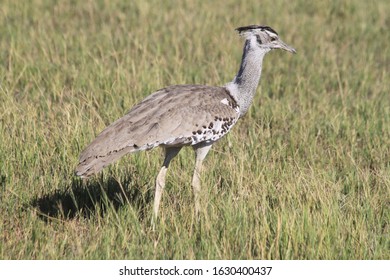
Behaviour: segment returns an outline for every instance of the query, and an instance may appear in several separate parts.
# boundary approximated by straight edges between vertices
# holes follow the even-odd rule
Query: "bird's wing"
[[[238,106],[226,88],[195,85],[184,85],[180,86],[173,86],[157,91],[132,108],[126,115],[119,119],[103,130],[87,148],[81,153],[80,161],[75,174],[86,177],[97,172],[109,164],[115,161],[125,154],[137,151],[150,149],[160,145],[171,146],[194,145],[201,142],[212,142],[217,140],[227,133],[237,120],[239,116]]]

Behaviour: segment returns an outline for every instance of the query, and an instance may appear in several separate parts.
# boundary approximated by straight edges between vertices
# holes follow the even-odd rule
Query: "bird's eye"
[[[259,35],[256,35],[257,41],[259,44],[262,44],[262,41]]]
[[[276,40],[276,38],[272,37],[271,38],[271,42],[277,41]]]

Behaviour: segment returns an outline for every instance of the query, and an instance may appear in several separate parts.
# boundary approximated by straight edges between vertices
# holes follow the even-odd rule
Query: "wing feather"
[[[132,108],[127,114],[104,129],[80,155],[79,164],[75,171],[77,175],[85,177],[97,172],[109,164],[117,160],[125,154],[142,150],[147,150],[160,145],[169,146],[193,145],[205,141],[216,141],[228,132],[231,126],[237,121],[239,114],[237,105],[226,88],[194,85],[184,85],[165,88],[154,93]]]

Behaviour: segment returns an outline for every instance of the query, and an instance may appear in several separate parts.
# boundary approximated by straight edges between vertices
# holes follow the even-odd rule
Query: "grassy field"
[[[385,1],[210,1],[190,0],[164,4],[160,1],[53,1],[49,0],[9,1],[0,4],[0,259],[390,259],[389,225],[390,210],[390,1]],[[161,218],[154,232],[151,226],[154,180],[162,162],[162,151],[158,149],[128,156],[85,183],[73,175],[80,151],[107,125],[127,112],[132,106],[157,89],[173,84],[198,84],[221,85],[230,81],[238,70],[243,44],[233,29],[247,24],[265,24],[273,27],[284,41],[297,49],[296,55],[274,50],[265,59],[260,87],[250,110],[227,137],[215,145],[205,161],[201,223],[196,223],[192,190],[190,185],[194,161],[192,149],[186,149],[171,163],[161,207]]]

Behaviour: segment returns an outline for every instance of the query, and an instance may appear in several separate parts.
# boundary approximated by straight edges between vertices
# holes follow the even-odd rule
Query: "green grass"
[[[389,259],[390,177],[390,1],[204,1],[190,0],[168,5],[158,1],[12,1],[3,1],[0,11],[0,259]],[[88,182],[83,182],[73,175],[80,151],[105,127],[153,91],[171,84],[194,83],[220,85],[230,81],[238,69],[243,43],[234,32],[234,28],[250,24],[267,24],[277,30],[284,41],[297,49],[298,55],[273,50],[265,59],[260,87],[250,110],[227,137],[215,145],[205,161],[206,169],[203,175],[201,223],[197,223],[194,214],[194,203],[190,184],[194,161],[191,149],[186,149],[172,162],[162,200],[160,220],[154,233],[151,226],[154,181],[163,158],[159,149],[126,157]]]

